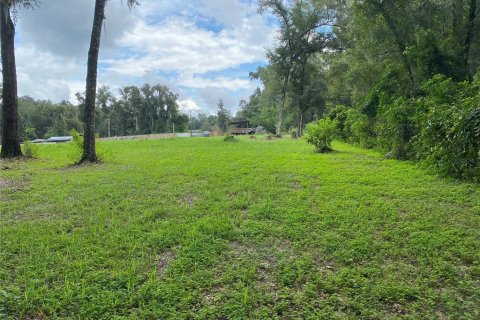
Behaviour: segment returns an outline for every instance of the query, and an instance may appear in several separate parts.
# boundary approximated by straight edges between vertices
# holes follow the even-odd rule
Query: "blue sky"
[[[249,80],[248,73],[265,64],[265,51],[274,44],[275,29],[271,20],[257,14],[257,1],[227,0],[194,0],[186,1],[141,0],[141,6],[130,9],[120,0],[110,0],[106,12],[107,17],[100,54],[99,85],[107,85],[116,91],[119,87],[133,84],[138,85],[145,83],[166,85],[179,95],[179,102],[185,111],[214,113],[218,99],[223,99],[233,113],[238,109],[238,101],[249,96],[258,84]],[[29,95],[38,99],[48,99],[53,101],[74,100],[75,92],[84,91],[87,53],[93,15],[94,0],[49,0],[42,2],[40,7],[34,11],[22,12],[17,29],[17,69],[20,95]]]

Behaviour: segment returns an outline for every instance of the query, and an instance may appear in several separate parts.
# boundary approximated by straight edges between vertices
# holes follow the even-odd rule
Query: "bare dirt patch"
[[[28,178],[24,177],[20,180],[10,180],[4,179],[0,177],[0,191],[10,190],[15,191],[21,191],[26,185],[27,183],[27,179]]]
[[[314,258],[315,264],[318,270],[323,273],[325,273],[323,274],[335,272],[336,268],[333,262],[319,255],[315,255]]]
[[[198,196],[194,194],[189,192],[176,198],[177,202],[182,205],[186,206],[190,208],[194,206],[198,199]]]
[[[167,251],[163,253],[158,257],[157,270],[157,277],[162,279],[164,275],[166,270],[171,262],[175,257],[175,256],[172,251]]]
[[[0,178],[0,190],[3,190],[5,188],[10,188],[13,183],[14,182],[10,181]]]

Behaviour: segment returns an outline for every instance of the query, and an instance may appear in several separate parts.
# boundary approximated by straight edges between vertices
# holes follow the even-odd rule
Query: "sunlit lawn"
[[[101,165],[71,167],[67,156],[72,150],[72,145],[42,145],[39,161],[1,162],[0,318],[15,319],[373,319],[480,319],[480,186],[434,176],[410,163],[388,160],[376,153],[337,143],[333,154],[317,154],[302,140],[242,140],[228,143],[219,138],[187,138],[166,140],[103,142],[114,156]]]

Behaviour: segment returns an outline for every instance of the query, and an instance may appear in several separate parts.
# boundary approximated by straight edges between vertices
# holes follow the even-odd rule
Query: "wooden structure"
[[[228,123],[229,129],[229,133],[233,135],[242,135],[255,134],[255,128],[250,127],[250,124],[248,120],[243,120],[239,121],[233,121]]]

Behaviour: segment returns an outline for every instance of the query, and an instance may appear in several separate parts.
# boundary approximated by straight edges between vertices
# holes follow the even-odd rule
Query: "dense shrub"
[[[393,103],[398,97],[404,96],[411,91],[409,80],[405,76],[401,68],[391,65],[387,67],[379,81],[372,87],[367,95],[359,105],[357,106],[360,112],[372,119],[377,117],[380,106]]]
[[[348,109],[347,114],[344,126],[344,131],[347,137],[347,141],[352,143],[357,144],[365,148],[374,148],[375,143],[374,120],[370,119],[367,115],[363,114],[357,109]]]
[[[353,108],[349,108],[340,105],[329,110],[326,118],[336,122],[337,124],[337,137],[342,140],[351,143],[359,145],[365,148],[371,148],[375,146],[375,140],[374,119],[370,119],[367,115],[363,114],[359,109]]]
[[[421,120],[419,133],[412,141],[415,151],[415,155],[418,160],[436,169],[442,173],[465,179],[480,181],[480,92],[478,84],[457,83],[443,77],[434,77],[424,88],[428,96],[422,101],[426,106],[427,110]]]
[[[422,87],[422,96],[414,98],[401,97],[394,99],[384,99],[387,93],[377,92],[375,102],[377,106],[375,119],[362,112],[362,108],[349,108],[338,106],[330,110],[326,119],[337,122],[338,129],[338,137],[345,141],[369,148],[375,147],[388,153],[389,157],[400,159],[414,159],[444,174],[475,181],[480,181],[480,80],[478,76],[474,82],[456,82],[444,76],[435,76]]]
[[[420,109],[419,104],[405,98],[399,98],[392,104],[381,106],[375,128],[376,134],[376,146],[380,149],[388,152],[391,157],[399,159],[407,159],[412,156],[412,152],[410,143],[413,137],[418,134],[419,116]]]
[[[307,142],[314,145],[317,151],[321,153],[332,151],[331,144],[335,137],[337,129],[337,122],[327,118],[308,124],[305,130]]]
[[[338,138],[347,141],[350,135],[346,132],[345,125],[347,118],[347,113],[349,109],[345,106],[341,105],[338,105],[328,110],[327,117],[332,120],[336,120],[337,124],[337,132]]]

